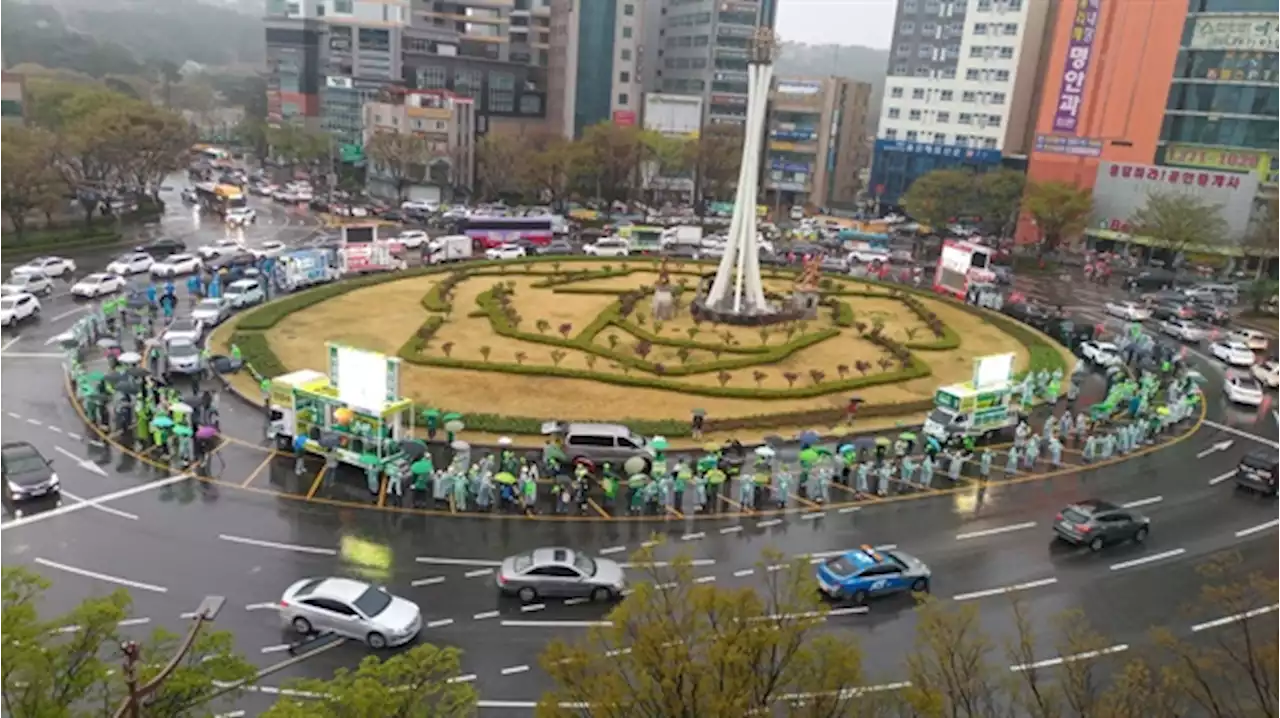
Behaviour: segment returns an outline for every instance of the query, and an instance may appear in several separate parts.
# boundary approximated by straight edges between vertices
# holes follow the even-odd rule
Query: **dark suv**
[[[11,502],[32,499],[60,493],[59,479],[50,466],[51,462],[47,459],[29,442],[17,442],[7,442],[0,446],[0,469],[5,485],[4,497]]]
[[[1068,506],[1056,515],[1054,530],[1056,537],[1074,545],[1087,545],[1091,551],[1100,551],[1105,545],[1131,540],[1141,543],[1149,533],[1150,520],[1135,511],[1097,499],[1088,499]]]

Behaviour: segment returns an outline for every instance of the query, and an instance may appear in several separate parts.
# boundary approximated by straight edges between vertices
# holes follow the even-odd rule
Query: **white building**
[[[1032,103],[1051,0],[899,0],[889,67],[877,139],[1000,151],[1006,155],[1026,155],[1034,122]]]

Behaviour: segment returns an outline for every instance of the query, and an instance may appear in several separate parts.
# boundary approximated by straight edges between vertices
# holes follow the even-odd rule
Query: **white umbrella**
[[[137,364],[141,362],[141,356],[135,352],[124,352],[118,358],[118,362],[126,364]]]
[[[771,446],[762,445],[757,447],[754,451],[755,454],[763,458],[771,458],[775,456],[776,452]]]
[[[170,405],[171,411],[180,413],[189,414],[194,412],[193,408],[187,404],[182,402],[178,402]]]

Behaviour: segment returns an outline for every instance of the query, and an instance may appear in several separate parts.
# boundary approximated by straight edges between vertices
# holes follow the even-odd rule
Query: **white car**
[[[202,266],[202,259],[192,254],[181,253],[171,255],[152,264],[150,271],[154,277],[171,277],[199,272]]]
[[[122,255],[111,262],[106,267],[106,272],[122,276],[148,272],[154,263],[152,256],[144,252],[135,252]]]
[[[805,211],[803,206],[798,205],[794,205],[790,208],[789,215],[790,219],[794,221],[800,221],[805,219]]]
[[[1211,355],[1215,358],[1233,366],[1250,366],[1254,364],[1255,358],[1253,351],[1245,344],[1238,341],[1227,340],[1212,343],[1209,347]]]
[[[1145,307],[1138,303],[1130,301],[1123,301],[1119,302],[1105,302],[1104,309],[1107,314],[1121,318],[1130,321],[1144,321],[1150,318],[1150,311]]]
[[[283,624],[304,635],[320,632],[331,632],[367,643],[371,648],[378,649],[405,644],[412,640],[422,628],[421,610],[415,603],[388,593],[382,589],[356,580],[330,577],[302,579],[290,585],[281,598],[278,611]]]
[[[165,353],[166,373],[191,374],[199,373],[202,369],[201,353],[199,347],[186,337],[175,337],[165,342]]]
[[[410,210],[422,212],[435,212],[439,210],[440,205],[439,201],[429,200],[408,200],[401,203],[401,210]]]
[[[93,298],[117,293],[126,286],[125,280],[119,275],[104,273],[95,273],[87,276],[74,284],[69,291],[74,297]]]
[[[199,301],[191,311],[191,318],[204,326],[215,326],[221,323],[231,312],[231,307],[226,297],[209,297]]]
[[[500,246],[486,250],[485,255],[487,259],[496,260],[522,258],[526,256],[526,251],[524,247],[516,244],[502,244]]]
[[[256,222],[256,210],[248,207],[234,208],[228,209],[224,216],[224,223],[232,225],[245,226]]]
[[[1252,377],[1238,374],[1229,375],[1224,385],[1224,393],[1227,399],[1233,403],[1256,407],[1261,405],[1263,398],[1262,386]]]
[[[48,277],[61,277],[65,274],[74,273],[77,267],[73,260],[65,258],[52,256],[36,258],[16,267],[11,270],[11,275],[15,276],[23,274],[42,274]]]
[[[467,219],[470,215],[470,210],[465,206],[460,205],[451,207],[442,214],[443,219]]]
[[[223,293],[230,306],[236,309],[252,306],[265,300],[265,294],[258,280],[254,279],[242,279],[233,282],[227,286]]]
[[[1259,331],[1251,329],[1237,329],[1228,333],[1227,338],[1228,341],[1235,341],[1243,344],[1253,351],[1261,351],[1265,352],[1269,346],[1269,339],[1267,335]]]
[[[214,241],[212,244],[202,246],[197,249],[197,253],[201,259],[207,261],[224,254],[234,254],[241,250],[240,244],[234,239],[225,238]]]
[[[0,326],[11,327],[24,320],[38,315],[40,308],[39,302],[33,295],[24,293],[0,297]]]
[[[1254,377],[1264,385],[1272,389],[1276,389],[1280,388],[1280,363],[1276,360],[1268,360],[1252,367],[1251,371]]]
[[[288,247],[282,242],[274,240],[270,240],[262,243],[257,247],[249,248],[250,253],[259,258],[269,257],[273,258],[278,257],[287,251]]]
[[[604,237],[599,239],[593,243],[587,244],[583,247],[584,253],[591,256],[604,257],[625,257],[629,255],[629,244],[625,239]]]
[[[174,341],[183,341],[193,344],[198,343],[203,333],[203,325],[201,321],[193,318],[179,318],[170,323],[161,336],[162,341],[166,343]]]
[[[393,241],[397,242],[407,249],[420,249],[429,239],[427,232],[419,230],[408,230],[399,234]]]
[[[51,294],[54,290],[53,282],[48,276],[38,273],[30,273],[13,275],[10,280],[0,287],[0,294],[33,294],[46,295]]]
[[[1086,341],[1080,345],[1081,355],[1088,361],[1100,367],[1109,367],[1119,365],[1123,363],[1119,350],[1114,344],[1108,342]]]
[[[1188,320],[1173,318],[1161,322],[1159,326],[1161,332],[1189,343],[1197,343],[1203,340],[1206,334],[1202,327]]]

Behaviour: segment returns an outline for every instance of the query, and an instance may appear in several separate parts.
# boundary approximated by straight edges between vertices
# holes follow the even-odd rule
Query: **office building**
[[[368,157],[368,188],[373,194],[398,200],[402,195],[411,199],[446,201],[459,194],[468,196],[474,185],[474,160],[476,131],[474,101],[443,90],[408,90],[390,87],[376,99],[365,103],[362,108],[363,144],[366,148],[378,133],[411,134],[424,138],[424,151],[421,157],[402,158],[403,164],[393,169],[386,167],[380,157]],[[407,181],[407,185],[398,188],[398,178]]]
[[[747,96],[747,64],[750,41],[757,27],[775,27],[778,0],[664,0],[658,14],[658,30],[652,44],[649,88],[667,94],[697,95],[703,99],[704,122],[742,124],[745,119]]]
[[[1004,155],[1026,156],[1031,144],[1030,128],[1041,67],[1043,41],[1051,3],[1044,0],[899,0],[872,168],[872,194],[883,203],[896,204],[915,178],[935,169],[961,167],[982,170],[999,165]]]
[[[553,130],[566,137],[579,137],[587,127],[605,121],[628,126],[638,124],[644,96],[645,10],[647,2],[657,3],[661,0],[551,0],[552,47],[549,60],[548,121]]]
[[[321,97],[321,127],[333,135],[344,159],[355,159],[362,155],[362,138],[361,109],[364,103],[374,98],[389,84],[398,83],[403,75],[401,46],[410,17],[410,0],[327,0],[321,5],[327,29],[324,66],[325,82]]]
[[[12,124],[25,124],[25,78],[18,73],[4,72],[0,76],[0,121],[7,125]]]
[[[662,134],[666,137],[689,142],[697,141],[702,121],[702,99],[698,96],[645,93],[642,118],[644,129]],[[692,202],[695,194],[695,177],[692,167],[679,170],[661,167],[657,162],[650,162],[642,169],[644,188],[651,193],[650,198],[655,203],[669,202],[680,203]]]
[[[866,114],[871,90],[870,85],[839,78],[800,78],[780,77],[775,80],[771,92],[765,151],[764,202],[779,211],[794,205],[807,205],[817,208],[833,204],[852,205],[861,187],[858,178],[859,162],[866,163],[862,142],[866,129]]]
[[[321,18],[321,2],[317,0],[267,0],[264,19],[266,51],[268,123],[295,123],[314,129],[320,129],[321,90],[324,84],[323,47],[325,40],[325,25]]]

